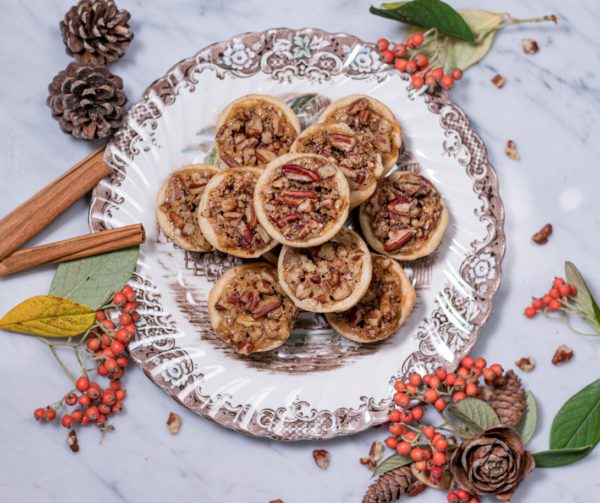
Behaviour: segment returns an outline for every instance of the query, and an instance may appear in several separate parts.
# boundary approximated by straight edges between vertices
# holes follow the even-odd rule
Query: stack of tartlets
[[[282,345],[289,336],[300,310],[324,314],[332,328],[348,339],[365,344],[380,341],[396,333],[412,311],[416,292],[397,260],[412,260],[431,254],[440,242],[448,223],[448,213],[435,186],[423,176],[407,172],[388,173],[398,159],[401,143],[401,128],[391,111],[384,104],[370,97],[354,95],[338,100],[325,109],[315,124],[302,131],[293,109],[276,98],[251,94],[234,101],[219,116],[215,141],[217,153],[227,169],[203,165],[190,165],[173,173],[158,194],[157,219],[165,234],[183,249],[198,252],[216,250],[245,259],[264,258],[229,269],[214,285],[208,299],[209,318],[217,335],[240,355],[268,351]],[[360,205],[359,218],[362,235],[346,227],[350,209]]]

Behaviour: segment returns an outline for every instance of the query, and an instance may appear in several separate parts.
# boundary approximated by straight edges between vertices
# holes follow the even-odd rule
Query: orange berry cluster
[[[381,38],[376,42],[385,63],[394,64],[395,68],[402,72],[405,72],[411,75],[411,83],[415,89],[421,89],[425,84],[432,92],[438,85],[446,89],[451,89],[456,81],[460,80],[463,74],[461,70],[456,68],[446,74],[443,68],[430,61],[425,53],[418,48],[427,42],[423,34],[418,33],[406,38],[406,43],[392,44],[387,38]]]
[[[460,366],[452,373],[443,368],[436,369],[433,373],[422,376],[416,373],[410,374],[406,380],[395,381],[393,399],[396,406],[388,416],[390,436],[384,441],[388,448],[395,449],[398,454],[410,456],[418,470],[429,470],[431,483],[440,482],[442,473],[447,464],[446,451],[449,446],[449,439],[430,424],[418,424],[424,416],[424,407],[431,405],[442,414],[448,403],[456,403],[468,397],[476,397],[482,392],[479,383],[482,376],[487,384],[491,384],[502,375],[504,369],[498,364],[487,366],[486,359],[467,356],[461,360]]]
[[[476,495],[472,495],[463,489],[458,490],[450,492],[447,497],[448,503],[460,503],[464,502],[471,503],[480,503],[479,499]]]
[[[536,315],[538,311],[543,311],[554,312],[562,309],[568,298],[576,295],[577,291],[576,287],[572,285],[566,284],[564,279],[560,277],[555,278],[549,291],[541,298],[534,298],[531,305],[526,307],[524,311],[525,317],[532,318]]]
[[[96,312],[96,325],[89,331],[85,351],[97,364],[96,370],[99,375],[109,379],[109,385],[104,389],[97,383],[90,380],[85,369],[82,369],[82,375],[76,379],[75,388],[65,395],[63,399],[56,404],[45,408],[37,408],[34,412],[35,419],[43,422],[55,420],[59,410],[63,412],[60,421],[65,428],[70,428],[75,424],[104,426],[108,417],[123,411],[126,391],[122,389],[121,378],[130,359],[126,356],[126,349],[136,332],[135,323],[139,317],[135,291],[127,284],[122,290],[114,295],[113,302],[119,309],[118,315],[113,322],[108,311],[100,310]],[[74,407],[70,412],[67,407]]]

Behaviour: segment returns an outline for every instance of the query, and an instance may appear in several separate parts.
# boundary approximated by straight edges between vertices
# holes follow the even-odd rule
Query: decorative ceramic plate
[[[115,171],[94,189],[89,221],[93,232],[142,221],[149,236],[141,251],[133,286],[138,289],[143,323],[130,347],[132,356],[151,380],[183,405],[209,419],[240,432],[283,440],[322,439],[357,432],[386,421],[392,381],[406,372],[431,370],[440,365],[451,367],[471,348],[490,311],[499,282],[504,249],[503,212],[496,176],[488,160],[485,146],[473,131],[465,114],[444,95],[417,94],[405,77],[382,62],[374,46],[347,34],[334,34],[312,29],[275,29],[260,33],[249,33],[210,46],[176,65],[149,87],[106,149],[105,160]],[[214,334],[207,316],[207,296],[212,285],[221,274],[241,260],[218,253],[191,253],[178,248],[160,232],[154,216],[156,194],[170,172],[190,163],[219,163],[214,153],[214,126],[220,111],[234,99],[251,92],[284,98],[296,111],[304,127],[314,121],[322,109],[333,100],[355,93],[373,96],[391,108],[403,127],[404,151],[395,169],[414,170],[430,178],[440,190],[450,211],[450,225],[435,255],[404,265],[417,289],[417,302],[414,311],[399,332],[383,342],[367,345],[356,344],[334,333],[321,315],[304,312],[287,343],[268,353],[238,356]]]

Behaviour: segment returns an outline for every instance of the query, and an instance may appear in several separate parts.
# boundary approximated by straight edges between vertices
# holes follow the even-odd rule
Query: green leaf
[[[600,308],[591,293],[583,277],[576,266],[568,260],[565,264],[565,275],[568,283],[576,287],[577,288],[577,292],[574,298],[575,301],[586,314],[589,319],[594,320],[600,325]]]
[[[0,329],[15,332],[46,337],[70,337],[82,334],[95,322],[95,311],[89,307],[64,298],[49,296],[36,296],[27,299],[10,310],[0,321]]]
[[[441,0],[412,0],[414,1],[392,4],[383,4],[381,8],[370,7],[370,13],[405,23],[424,28],[435,28],[441,33],[460,39],[472,42],[475,38],[474,34],[469,26],[457,11]]]
[[[105,304],[111,294],[120,290],[130,278],[135,268],[139,253],[139,246],[134,247],[94,256],[71,261],[60,264],[55,274],[50,290],[51,295],[68,298],[72,300],[89,306],[96,310]]]
[[[537,426],[537,406],[535,398],[532,392],[528,391],[525,398],[526,402],[526,409],[523,417],[520,423],[517,427],[517,431],[521,437],[524,445],[527,444],[534,434]]]
[[[554,449],[533,454],[537,468],[549,468],[565,466],[573,463],[587,456],[593,449],[593,445],[588,445],[577,448]]]
[[[459,11],[467,23],[475,34],[475,39],[472,43],[452,38],[443,37],[424,44],[421,48],[430,60],[436,52],[441,53],[445,71],[448,72],[455,68],[465,70],[480,61],[490,50],[496,33],[495,29],[501,24],[504,15],[482,10],[469,9]],[[419,32],[425,32],[422,28],[414,27],[409,31],[409,35]]]
[[[393,454],[381,462],[376,468],[373,472],[372,476],[376,476],[395,469],[412,463],[412,458],[398,454]]]
[[[485,430],[500,423],[500,421],[497,415],[490,405],[481,400],[471,398],[467,398],[450,407],[449,411],[470,426],[478,428],[480,430]]]
[[[598,379],[567,400],[555,417],[552,424],[550,436],[550,449],[575,448],[591,445],[593,448],[600,440],[600,379]]]

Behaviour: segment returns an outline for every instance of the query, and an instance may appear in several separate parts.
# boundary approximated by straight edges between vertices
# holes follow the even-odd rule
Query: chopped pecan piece
[[[330,454],[327,450],[321,449],[315,449],[312,453],[314,460],[318,467],[322,469],[326,469],[329,465]]]
[[[328,138],[331,145],[340,150],[347,152],[353,148],[356,141],[354,137],[350,135],[341,134],[337,133],[332,133],[334,134],[329,134]]]
[[[515,363],[522,371],[527,372],[531,372],[535,367],[536,362],[534,358],[530,356],[526,357],[523,357],[516,361]]]
[[[180,416],[172,412],[171,411],[168,417],[167,424],[167,425],[170,432],[173,436],[179,432],[181,425],[181,420]]]
[[[286,164],[282,166],[281,170],[288,175],[296,175],[295,180],[311,182],[309,181],[317,181],[321,178],[318,173],[309,169],[303,167],[297,164]]]
[[[496,74],[491,80],[491,81],[498,89],[503,88],[506,82],[505,78],[501,75],[500,74]]]
[[[565,345],[560,345],[557,349],[552,359],[552,364],[557,365],[565,363],[571,360],[574,354],[573,350],[569,347]]]
[[[550,236],[553,232],[553,226],[549,223],[544,225],[541,229],[532,236],[532,240],[536,243],[541,245],[547,243]]]
[[[523,39],[522,40],[522,45],[523,51],[527,54],[534,54],[538,52],[539,51],[539,47],[536,41],[531,39],[525,38]]]
[[[508,140],[505,148],[505,152],[506,156],[513,160],[519,160],[521,159],[516,147],[516,143],[512,140]]]

